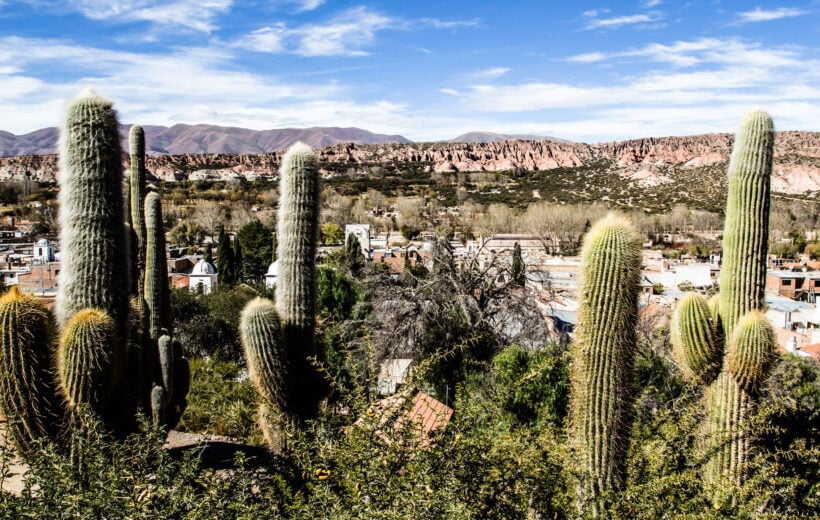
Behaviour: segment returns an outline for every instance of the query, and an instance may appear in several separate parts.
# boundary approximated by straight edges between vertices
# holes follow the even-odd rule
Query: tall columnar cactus
[[[60,403],[51,370],[53,323],[49,311],[33,297],[24,294],[14,285],[0,300],[0,413],[8,422],[6,429],[11,441],[23,452],[29,451],[35,441],[42,438],[55,438],[58,432],[58,424],[61,417]]]
[[[774,331],[760,310],[764,307],[764,297],[774,131],[771,119],[765,112],[755,111],[746,115],[737,134],[728,170],[729,184],[725,221],[723,262],[718,300],[708,313],[703,310],[704,303],[700,297],[688,296],[681,302],[673,318],[671,335],[676,355],[685,374],[693,381],[707,385],[706,396],[708,411],[705,480],[718,499],[727,487],[741,483],[743,466],[751,452],[747,422],[755,406],[755,391],[768,372],[774,349]],[[702,338],[712,337],[715,344],[704,359]],[[701,310],[692,313],[692,306],[696,306]]]
[[[278,450],[282,449],[282,437],[278,428],[283,420],[298,421],[313,417],[322,391],[321,380],[308,359],[318,354],[314,336],[316,307],[315,260],[319,205],[319,177],[316,157],[308,145],[297,143],[284,155],[280,172],[280,203],[278,217],[278,246],[279,274],[276,291],[276,303],[259,299],[250,302],[243,313],[241,327],[243,344],[250,375],[262,398],[260,410],[260,424],[271,449]]]
[[[61,270],[55,311],[59,327],[63,327],[76,312],[86,308],[97,308],[107,313],[117,325],[115,364],[120,363],[125,354],[128,334],[129,299],[129,262],[123,213],[122,188],[122,161],[117,118],[111,103],[90,92],[77,97],[68,107],[60,141],[59,211],[60,241],[62,248]]]
[[[105,414],[116,382],[114,370],[111,365],[112,355],[111,350],[116,340],[116,325],[109,315],[98,309],[84,309],[73,315],[62,332],[57,355],[57,366],[59,382],[64,398],[71,409],[75,411],[81,406],[86,405],[90,410]]]
[[[145,266],[146,245],[145,247],[146,226],[143,213],[145,205],[146,189],[145,142],[144,131],[140,125],[132,125],[129,135],[130,159],[130,187],[129,191],[130,199],[128,219],[131,225],[132,235],[131,249],[134,260],[134,273],[141,273]],[[136,281],[137,294],[142,298],[144,280],[139,276],[133,276]]]
[[[577,335],[572,351],[571,434],[576,442],[581,465],[579,504],[582,514],[602,515],[604,493],[620,489],[624,480],[624,465],[634,397],[631,389],[636,345],[636,328],[640,283],[641,241],[633,226],[622,218],[610,215],[594,225],[586,235],[582,251],[581,295]]]
[[[249,375],[261,398],[259,413],[259,423],[267,443],[276,451],[282,450],[282,441],[277,422],[286,419],[286,386],[287,374],[286,365],[287,361],[281,341],[280,323],[274,303],[267,299],[257,298],[248,303],[242,313],[240,327],[242,342],[244,346]]]
[[[280,197],[277,222],[279,271],[276,293],[276,306],[281,324],[282,340],[288,360],[287,364],[290,370],[288,406],[298,418],[312,417],[317,401],[318,377],[309,361],[310,357],[318,355],[314,336],[316,305],[316,274],[315,263],[319,208],[319,177],[317,159],[309,146],[301,142],[293,145],[283,157],[280,173]]]
[[[161,197],[158,193],[152,192],[145,197],[145,218],[146,231],[145,240],[146,248],[144,282],[145,301],[149,315],[149,323],[148,334],[151,339],[156,340],[160,337],[162,329],[170,330],[170,296],[167,279],[167,262],[165,252],[165,238],[162,220]]]

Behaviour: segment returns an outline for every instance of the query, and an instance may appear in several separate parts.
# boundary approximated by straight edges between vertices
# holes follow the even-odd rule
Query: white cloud
[[[643,5],[648,8],[656,7],[657,6],[663,3],[663,0],[646,0]]]
[[[374,43],[378,32],[388,30],[410,30],[425,27],[440,29],[459,27],[472,27],[478,24],[478,20],[454,21],[445,21],[429,18],[409,20],[387,16],[363,7],[357,7],[343,12],[324,22],[310,23],[295,27],[289,27],[282,23],[259,29],[234,41],[231,45],[259,52],[269,52],[273,53],[286,52],[304,56],[364,56],[370,53],[365,49]],[[430,53],[429,49],[416,48],[419,52]]]
[[[140,20],[150,22],[162,27],[183,27],[191,30],[203,32],[212,32],[216,27],[215,21],[219,15],[228,12],[233,4],[233,0],[134,0],[127,2],[115,0],[70,0],[68,4],[88,18],[96,20],[127,21]]]
[[[584,28],[585,30],[600,29],[613,29],[630,25],[638,25],[642,26],[659,22],[662,18],[659,12],[654,12],[606,18],[600,18],[597,16],[601,13],[594,11],[588,11],[583,14],[588,19]]]
[[[295,29],[290,32],[299,41],[294,53],[305,56],[359,56],[368,54],[362,48],[373,42],[376,32],[396,25],[396,20],[368,10],[362,7],[358,7],[341,14],[325,24],[307,25]]]
[[[442,93],[453,96],[459,96],[460,92],[454,89],[450,88],[442,88],[438,91]]]
[[[766,10],[758,7],[754,9],[755,10],[738,13],[738,23],[745,23],[762,22],[776,20],[784,18],[796,17],[805,15],[808,12],[797,8],[782,7],[770,10]]]
[[[251,50],[258,52],[277,53],[281,52],[285,50],[284,39],[288,35],[288,31],[282,24],[274,26],[264,27],[254,31],[240,38],[233,44],[234,46]]]
[[[308,11],[313,10],[324,4],[326,0],[299,0],[299,11]]]
[[[595,52],[570,56],[564,60],[572,62],[589,63],[625,58],[640,61],[648,60],[652,62],[665,63],[682,68],[711,63],[756,66],[798,66],[801,60],[795,49],[767,49],[756,43],[749,43],[736,39],[703,38],[691,41],[678,41],[671,44],[652,43],[640,48],[610,53]]]
[[[497,78],[505,75],[512,69],[505,67],[493,67],[468,73],[464,75],[464,77],[471,80],[488,79]]]
[[[593,52],[569,57],[565,60],[583,64],[629,59],[645,66],[646,72],[629,76],[617,75],[607,84],[535,81],[501,84],[477,83],[461,89],[451,111],[461,114],[485,114],[516,121],[516,132],[536,133],[589,141],[619,139],[652,135],[682,135],[715,131],[731,131],[744,111],[757,105],[769,110],[776,119],[780,128],[815,130],[820,104],[820,62],[807,51],[795,47],[773,48],[739,40],[714,38],[675,42],[671,44],[650,44],[640,48],[608,53]]]

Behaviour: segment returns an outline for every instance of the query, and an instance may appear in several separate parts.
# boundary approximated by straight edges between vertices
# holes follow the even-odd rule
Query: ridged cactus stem
[[[719,314],[725,338],[730,338],[735,325],[741,316],[752,310],[761,309],[764,304],[770,199],[774,138],[774,130],[772,120],[764,111],[755,111],[746,115],[736,136],[728,171],[728,191],[723,246],[724,251],[720,281]]]
[[[747,460],[749,445],[746,423],[754,407],[754,399],[730,373],[731,350],[736,326],[744,315],[763,308],[764,303],[772,163],[773,159],[774,131],[771,119],[765,112],[755,111],[746,115],[736,136],[728,171],[729,183],[724,234],[724,251],[718,305],[719,322],[723,332],[724,344],[723,371],[710,390],[711,400],[709,424],[710,451],[717,453],[707,461],[706,480],[717,493],[731,484],[739,484],[742,480],[742,467]],[[764,374],[769,366],[759,366],[760,370]],[[767,348],[773,351],[773,344]]]
[[[631,421],[634,396],[631,390],[636,346],[636,329],[640,283],[641,241],[633,226],[624,219],[610,215],[592,227],[586,236],[582,252],[582,278],[578,332],[572,349],[573,363],[571,418],[572,436],[576,441],[581,463],[579,506],[581,512],[598,516],[603,513],[602,495],[620,489],[624,481],[625,458]]]
[[[303,143],[295,143],[283,157],[280,173],[280,200],[278,214],[278,244],[279,274],[276,293],[276,306],[282,329],[282,342],[285,348],[291,373],[288,404],[299,419],[313,417],[318,399],[318,378],[307,358],[318,355],[314,336],[316,307],[315,260],[319,210],[319,177],[317,159],[310,147]]]
[[[131,245],[136,262],[135,273],[142,273],[145,265],[146,248],[145,244],[146,228],[144,217],[146,190],[145,143],[144,131],[140,125],[132,125],[129,135],[130,155],[130,213],[129,217],[135,241]],[[137,294],[144,298],[143,286],[144,281],[141,276],[135,276],[137,283]]]
[[[148,337],[157,341],[161,335],[162,328],[170,331],[171,322],[170,309],[170,295],[167,274],[167,263],[165,251],[165,238],[162,219],[161,198],[157,192],[147,194],[145,202],[146,252],[144,283],[145,300],[149,316]]]
[[[122,160],[117,118],[111,103],[91,93],[84,93],[69,104],[60,138],[59,215],[62,252],[61,268],[55,313],[60,327],[64,326],[75,313],[84,308],[97,308],[106,312],[117,325],[117,352],[115,361],[120,362],[126,352],[129,318],[129,261],[125,229],[122,194]]]
[[[687,295],[677,310],[671,324],[675,352],[686,373],[697,375],[691,379],[707,384],[706,401],[708,412],[704,475],[706,483],[715,503],[732,494],[732,489],[742,483],[744,466],[749,456],[751,445],[747,423],[756,405],[755,393],[768,372],[774,349],[775,339],[773,328],[761,311],[764,306],[764,298],[774,132],[772,120],[765,112],[755,111],[746,115],[737,134],[728,170],[729,188],[727,198],[720,291],[716,304],[712,301],[705,305],[700,297]],[[717,344],[715,360],[720,368],[720,373],[712,377],[712,358],[707,347],[710,342]]]
[[[57,390],[51,373],[53,326],[49,311],[33,297],[23,294],[15,285],[0,299],[0,414],[8,420],[6,431],[14,445],[23,453],[27,452],[38,439],[55,438],[58,432],[58,421],[61,415]]]
[[[281,331],[279,318],[274,303],[267,299],[257,298],[248,303],[242,313],[240,325],[241,337],[248,369],[249,377],[254,384],[262,400],[259,411],[259,423],[265,439],[272,451],[278,452],[283,449],[282,441],[283,436],[279,434],[279,422],[287,415],[286,408],[288,400],[286,383],[287,379],[286,358],[280,335]]]
[[[90,409],[104,418],[107,413],[107,407],[115,382],[114,373],[111,366],[112,354],[110,350],[114,343],[116,328],[114,321],[104,312],[98,309],[85,309],[76,313],[67,324],[61,336],[57,359],[57,370],[62,392],[70,408],[75,411],[82,405],[88,405]]]

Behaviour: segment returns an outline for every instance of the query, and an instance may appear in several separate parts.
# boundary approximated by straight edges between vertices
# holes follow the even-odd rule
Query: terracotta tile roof
[[[808,353],[810,357],[816,360],[820,360],[820,343],[813,343],[815,344],[806,345],[799,348],[800,351]]]
[[[410,411],[402,417],[419,424],[424,438],[425,439],[432,435],[436,430],[444,429],[452,417],[454,410],[422,391],[420,391],[414,396]]]
[[[418,439],[424,447],[429,445],[431,438],[436,431],[443,430],[452,418],[454,410],[421,390],[407,389],[373,404],[366,414],[373,419],[360,418],[355,424],[363,427],[369,424],[387,445],[394,442],[391,437],[410,424],[417,424]]]

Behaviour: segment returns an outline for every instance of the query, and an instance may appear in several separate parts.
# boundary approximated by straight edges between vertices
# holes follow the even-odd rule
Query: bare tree
[[[213,241],[214,237],[218,231],[220,226],[225,224],[226,218],[226,211],[218,202],[206,200],[197,200],[194,204],[194,219],[203,229],[206,235]]]

